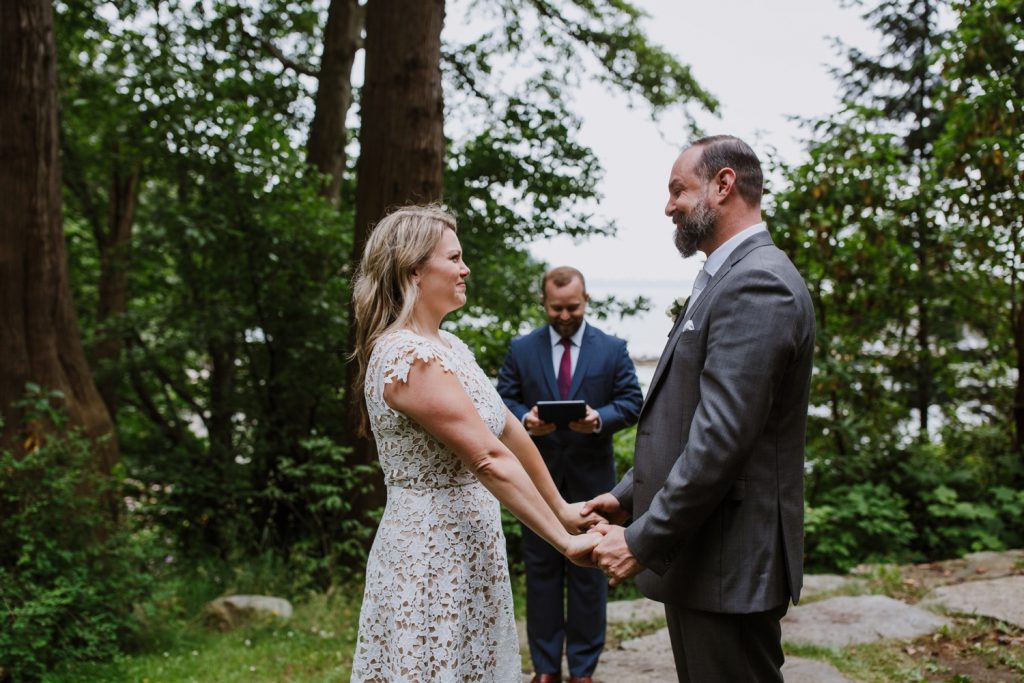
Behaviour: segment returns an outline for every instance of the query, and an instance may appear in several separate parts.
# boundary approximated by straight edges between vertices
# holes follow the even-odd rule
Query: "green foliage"
[[[152,542],[149,534],[131,535],[132,518],[118,525],[111,521],[111,506],[117,495],[119,482],[107,480],[96,469],[90,440],[75,429],[48,435],[43,443],[21,456],[0,450],[0,662],[14,681],[35,681],[47,670],[60,663],[106,659],[114,655],[138,625],[131,608],[148,590],[147,557]],[[60,398],[30,386],[30,395],[22,404],[28,420],[44,420],[61,430],[64,415],[54,406]]]
[[[633,465],[635,448],[636,432],[636,426],[630,428],[618,431],[613,436],[613,452],[615,461],[616,479],[620,481],[622,477]]]
[[[362,565],[370,529],[350,522],[366,511],[352,509],[360,487],[342,445],[350,439],[344,396],[356,158],[351,155],[339,210],[319,196],[320,179],[306,166],[308,129],[316,81],[283,64],[266,45],[275,44],[293,63],[316,67],[328,3],[226,0],[197,6],[153,7],[133,1],[56,3],[56,17],[70,277],[88,347],[113,333],[125,343],[122,358],[95,364],[97,376],[120,382],[116,419],[125,469],[137,483],[147,521],[172,541],[176,557],[193,558],[274,554],[322,588]],[[566,2],[567,10],[583,12],[571,26],[541,25],[546,43],[510,39],[549,6],[517,7],[497,21],[508,29],[445,50],[446,131],[463,131],[446,144],[445,198],[460,221],[460,236],[473,272],[467,306],[447,324],[466,339],[487,371],[495,373],[512,338],[540,319],[537,285],[543,267],[527,253],[529,241],[562,233],[582,238],[615,230],[597,211],[600,166],[592,151],[576,140],[580,119],[571,110],[572,80],[594,71],[656,108],[714,103],[677,61],[645,39],[628,4],[615,2],[601,7]],[[99,325],[101,248],[119,189],[132,172],[140,174],[131,241],[116,256],[129,273],[126,312]],[[573,46],[584,47],[591,58],[576,60]]]
[[[1020,528],[1012,516],[1021,479],[1021,359],[1024,321],[1021,316],[1020,167],[1024,144],[1018,123],[1021,79],[1019,2],[952,3],[941,0],[894,0],[865,5],[865,17],[880,33],[882,49],[876,56],[848,48],[846,67],[836,72],[845,97],[839,111],[815,123],[806,161],[781,170],[786,180],[772,198],[774,235],[806,278],[817,313],[817,344],[808,433],[808,564],[839,569],[872,558],[938,557],[1021,542]]]
[[[942,485],[927,493],[924,498],[931,527],[925,530],[925,541],[929,546],[955,557],[971,552],[1006,549],[1011,544],[1014,548],[1021,543],[1021,520],[1024,513],[1024,491],[1013,490],[1003,486],[995,486],[987,492],[992,498],[988,501],[974,501],[961,499],[957,491],[947,486]]]
[[[846,571],[860,563],[903,561],[907,559],[907,550],[914,538],[915,533],[905,509],[906,501],[886,484],[861,483],[834,488],[829,493],[828,502],[820,505],[807,505],[805,515],[806,553],[808,557],[807,567],[809,571],[832,570]]]
[[[293,511],[303,528],[313,530],[294,544],[291,571],[298,577],[314,577],[314,585],[326,585],[335,580],[347,580],[361,571],[373,533],[354,513],[355,496],[365,491],[367,476],[374,468],[364,465],[354,466],[347,463],[348,447],[343,447],[326,437],[312,437],[301,442],[308,456],[297,461],[283,456],[277,463],[278,478],[271,482],[259,495]]]

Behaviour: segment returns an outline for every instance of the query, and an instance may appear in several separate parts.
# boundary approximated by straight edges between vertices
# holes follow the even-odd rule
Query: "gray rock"
[[[803,588],[801,594],[801,600],[813,599],[824,594],[835,593],[851,587],[860,587],[866,585],[863,578],[830,574],[822,574],[818,575],[803,575]]]
[[[661,629],[652,634],[621,643],[619,647],[604,652],[594,676],[595,683],[610,683],[614,681],[641,681],[645,683],[676,683],[678,679],[671,650],[671,644],[667,629]],[[782,670],[787,683],[852,683],[837,670],[827,663],[788,656]],[[523,682],[528,683],[530,676],[524,673]]]
[[[921,604],[940,606],[950,611],[991,617],[1024,628],[1024,576],[1010,576],[991,580],[978,580],[965,583],[937,587],[925,596]]]
[[[647,683],[675,683],[677,679],[670,641],[667,629],[661,629],[651,634],[621,643],[618,648],[605,651],[595,672],[595,683],[618,681],[643,681]]]
[[[837,597],[791,608],[782,622],[783,640],[792,643],[834,648],[886,639],[910,639],[932,632],[950,622],[945,618],[919,607],[912,606],[885,596],[871,595],[852,597]]]
[[[968,554],[963,559],[980,573],[1005,575],[1024,567],[1024,550],[1018,549],[1006,551],[986,551]]]
[[[622,601],[614,601],[607,604],[607,619],[609,624],[635,622],[646,622],[665,619],[664,604],[644,598],[634,600]]]
[[[241,624],[244,620],[255,617],[290,619],[293,612],[292,605],[286,599],[269,596],[249,595],[236,595],[218,598],[206,605],[206,620],[209,625],[222,631],[232,630]]]
[[[782,670],[786,683],[851,683],[851,679],[847,678],[830,664],[823,662],[795,657],[786,657]]]

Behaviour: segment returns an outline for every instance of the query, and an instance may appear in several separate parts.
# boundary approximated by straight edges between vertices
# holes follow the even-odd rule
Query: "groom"
[[[634,466],[613,490],[590,501],[583,510],[597,509],[616,525],[632,517],[629,527],[608,526],[592,557],[614,585],[635,574],[642,594],[664,603],[679,681],[700,682],[783,681],[780,623],[791,601],[797,602],[802,584],[804,441],[815,329],[812,304],[804,281],[785,254],[774,246],[761,217],[762,173],[759,160],[749,146],[731,135],[698,139],[677,158],[669,178],[669,200],[665,211],[675,224],[675,244],[685,258],[703,250],[707,257],[685,311],[679,315],[652,379],[638,425]]]

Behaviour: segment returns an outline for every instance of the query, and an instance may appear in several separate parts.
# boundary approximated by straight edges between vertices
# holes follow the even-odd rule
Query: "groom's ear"
[[[724,167],[716,175],[714,180],[716,197],[722,202],[731,194],[735,191],[736,185],[736,173],[731,167]]]

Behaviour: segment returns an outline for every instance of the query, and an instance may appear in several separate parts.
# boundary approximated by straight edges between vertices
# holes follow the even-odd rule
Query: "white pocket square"
[[[695,328],[693,323],[692,320],[687,320],[684,324],[682,330],[684,332],[689,331],[693,331]]]

